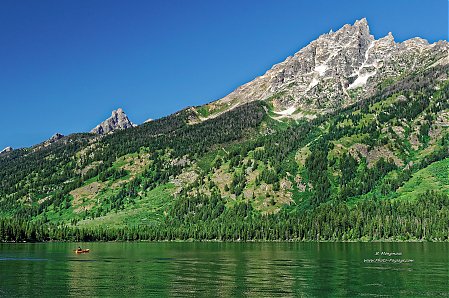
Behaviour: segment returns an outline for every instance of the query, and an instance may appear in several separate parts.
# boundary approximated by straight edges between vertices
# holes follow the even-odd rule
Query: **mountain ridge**
[[[101,135],[89,133],[60,136],[30,148],[19,149],[0,156],[0,240],[128,240],[294,240],[426,240],[449,241],[449,184],[447,174],[449,159],[449,68],[446,42],[431,46],[419,38],[398,45],[391,34],[374,42],[365,19],[361,20],[321,39],[299,54],[301,59],[292,58],[280,66],[271,78],[275,94],[260,99],[210,103],[203,106],[186,108],[171,115],[133,127],[123,127],[117,122],[131,123],[122,110],[114,111],[106,121]],[[330,82],[321,94],[322,107],[298,108],[294,96],[295,86],[284,78],[302,82],[307,90],[314,78]],[[324,105],[335,81],[342,87],[336,107]],[[387,79],[376,82],[379,73]],[[316,92],[320,82],[308,91]],[[263,87],[255,93],[265,94]]]
[[[324,113],[349,104],[355,101],[347,91],[361,87],[366,92],[366,96],[373,94],[375,88],[382,80],[403,75],[400,68],[404,68],[409,72],[417,69],[427,63],[429,59],[436,56],[439,60],[446,57],[449,46],[448,41],[441,41],[430,44],[425,40],[418,37],[410,39],[400,43],[396,43],[391,32],[386,36],[376,40],[370,33],[367,19],[363,18],[352,25],[347,24],[337,31],[323,34],[295,53],[251,81],[240,86],[224,97],[206,105],[210,114],[220,113],[246,102],[254,100],[270,100],[278,113],[289,115],[298,110],[315,113]],[[399,56],[411,56],[400,62]],[[327,96],[328,102],[322,102],[322,95]]]

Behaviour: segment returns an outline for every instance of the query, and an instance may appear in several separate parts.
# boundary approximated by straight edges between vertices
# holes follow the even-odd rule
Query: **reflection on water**
[[[250,296],[255,297],[278,296],[305,296],[312,297],[333,296],[340,297],[375,296],[402,296],[411,297],[440,296],[447,297],[449,293],[449,244],[445,243],[88,243],[81,245],[92,250],[86,254],[74,254],[73,249],[79,244],[61,243],[40,244],[0,244],[0,296],[159,296]],[[404,263],[385,262],[381,259],[408,259],[414,262]],[[392,256],[391,252],[402,254]]]

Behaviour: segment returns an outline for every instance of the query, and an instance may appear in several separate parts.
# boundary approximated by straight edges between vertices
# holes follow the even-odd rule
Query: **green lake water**
[[[76,255],[73,251],[79,243],[0,244],[0,297],[56,297],[71,296],[75,297],[110,296],[143,297],[189,296],[200,297],[347,297],[449,297],[449,243],[128,243],[82,243],[81,247],[90,248],[91,253]]]

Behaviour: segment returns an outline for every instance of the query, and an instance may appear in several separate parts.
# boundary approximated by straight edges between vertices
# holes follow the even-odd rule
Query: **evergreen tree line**
[[[415,202],[371,199],[363,201],[350,208],[346,204],[336,201],[331,201],[321,205],[314,209],[303,211],[286,209],[276,214],[264,215],[254,211],[250,205],[243,202],[229,208],[217,194],[186,197],[175,205],[164,223],[156,225],[141,225],[119,228],[86,228],[36,222],[28,222],[15,219],[0,219],[0,241],[125,241],[148,240],[153,241],[176,240],[269,241],[280,240],[309,241],[392,240],[416,240],[445,241],[449,240],[449,197],[445,194],[434,192],[427,192]]]

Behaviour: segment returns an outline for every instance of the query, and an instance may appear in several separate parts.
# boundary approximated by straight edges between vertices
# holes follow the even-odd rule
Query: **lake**
[[[443,243],[153,243],[124,243],[47,243],[25,244],[0,244],[0,296],[12,297],[19,296],[74,296],[78,297],[101,296],[153,296],[157,297],[170,296],[220,297],[224,296],[281,297],[364,297],[368,296],[449,297],[449,243]],[[77,255],[72,250],[79,246],[91,249],[90,253]]]

